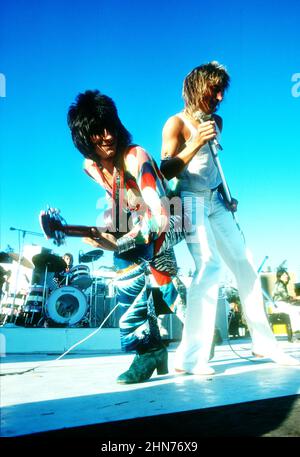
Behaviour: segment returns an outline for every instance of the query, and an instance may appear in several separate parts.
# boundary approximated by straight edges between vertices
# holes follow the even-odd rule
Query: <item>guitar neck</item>
[[[70,237],[83,237],[96,238],[95,233],[97,233],[98,232],[97,227],[86,226],[74,225],[65,225],[64,227],[63,225],[63,230],[66,235]]]

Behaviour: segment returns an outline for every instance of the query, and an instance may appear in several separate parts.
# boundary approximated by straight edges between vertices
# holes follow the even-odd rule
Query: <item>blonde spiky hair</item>
[[[213,90],[218,90],[224,92],[228,89],[230,82],[230,77],[225,67],[216,61],[212,61],[212,62],[198,66],[189,73],[184,80],[182,94],[185,104],[185,110],[190,114],[191,114],[205,106],[207,98],[211,96]]]

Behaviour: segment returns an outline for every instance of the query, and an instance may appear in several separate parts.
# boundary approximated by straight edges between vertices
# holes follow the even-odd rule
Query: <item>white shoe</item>
[[[190,370],[175,368],[175,372],[183,374],[202,375],[213,375],[215,374],[215,370],[210,366],[206,363],[201,363],[203,364],[196,364],[198,365],[194,368]]]
[[[276,363],[283,366],[300,366],[300,362],[296,359],[284,353],[278,353],[273,356],[270,356],[271,359]]]
[[[209,365],[207,363],[203,363],[201,364],[197,364],[197,366],[193,369],[191,370],[191,374],[200,375],[213,375],[215,374],[215,370]]]
[[[262,351],[252,351],[252,353],[255,357],[262,358],[269,358],[279,365],[286,366],[300,366],[300,362],[296,359],[295,358],[288,355],[283,352],[278,350],[279,351],[272,353],[274,354],[261,354]]]

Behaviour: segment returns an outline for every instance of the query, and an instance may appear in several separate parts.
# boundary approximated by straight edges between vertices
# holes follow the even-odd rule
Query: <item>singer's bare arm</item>
[[[168,179],[178,176],[185,167],[193,158],[197,151],[216,136],[215,123],[214,121],[209,121],[201,123],[195,122],[194,124],[198,131],[198,135],[188,145],[184,147],[185,142],[188,140],[190,133],[182,120],[177,116],[172,116],[166,123],[163,129],[162,138],[162,146],[161,157],[162,161],[161,166],[161,170],[165,177]],[[218,127],[220,123],[216,120]]]

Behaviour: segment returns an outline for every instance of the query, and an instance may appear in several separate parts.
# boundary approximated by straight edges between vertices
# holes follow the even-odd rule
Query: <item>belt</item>
[[[127,273],[133,270],[139,266],[138,262],[133,264],[123,269],[121,269],[116,272],[117,274],[117,276],[123,274]]]

